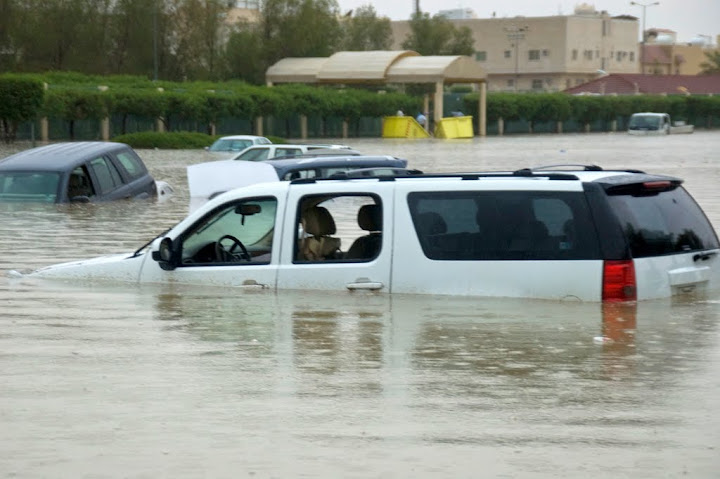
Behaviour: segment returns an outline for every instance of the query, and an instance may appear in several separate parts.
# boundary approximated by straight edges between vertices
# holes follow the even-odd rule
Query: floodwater
[[[720,478],[720,296],[642,302],[636,307],[602,308],[600,304],[521,300],[253,291],[172,285],[145,287],[122,284],[71,284],[10,278],[8,270],[25,272],[52,263],[136,249],[184,216],[188,206],[185,166],[207,160],[204,152],[139,150],[154,176],[175,186],[176,195],[162,202],[96,205],[0,205],[0,477],[35,478],[390,478],[639,478]],[[720,131],[646,138],[615,134],[507,136],[461,141],[352,139],[346,142],[364,153],[385,153],[409,158],[411,167],[432,171],[503,169],[561,163],[598,164],[607,168],[632,168],[681,176],[718,230],[720,223]],[[31,145],[21,144],[2,149],[0,157]]]

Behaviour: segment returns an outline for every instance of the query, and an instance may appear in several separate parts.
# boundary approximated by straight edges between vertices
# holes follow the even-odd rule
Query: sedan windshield
[[[0,173],[0,201],[12,201],[55,202],[57,198],[57,194],[60,177],[59,173],[45,172],[41,173],[25,172],[12,172],[8,173]]]
[[[220,152],[235,151],[240,151],[252,145],[253,144],[252,140],[246,139],[221,139],[213,143],[209,150],[210,151]]]

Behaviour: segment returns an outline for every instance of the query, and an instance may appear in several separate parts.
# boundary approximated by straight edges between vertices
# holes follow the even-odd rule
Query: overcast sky
[[[687,42],[699,34],[711,36],[713,44],[717,43],[716,37],[720,32],[720,0],[660,0],[660,4],[646,7],[646,28],[662,28],[676,31],[678,41]],[[434,15],[441,9],[470,8],[475,12],[478,18],[491,18],[494,12],[497,17],[513,17],[518,15],[531,17],[572,14],[576,5],[584,2],[573,0],[502,0],[498,1],[474,0],[420,0],[421,11]],[[416,0],[338,0],[342,12],[369,4],[373,6],[379,15],[389,17],[394,20],[406,20],[411,16]],[[599,11],[606,10],[611,16],[627,14],[639,17],[642,28],[642,7],[630,4],[630,0],[603,0],[598,2],[586,1]],[[648,4],[655,2],[639,0],[635,3]]]

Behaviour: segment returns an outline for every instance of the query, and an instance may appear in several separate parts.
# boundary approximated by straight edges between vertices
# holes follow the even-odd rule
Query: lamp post
[[[528,29],[527,25],[523,27],[512,26],[512,27],[503,29],[506,31],[507,37],[512,43],[511,44],[514,48],[515,63],[514,78],[514,91],[517,92],[518,90],[519,64],[519,41],[525,39],[525,33]]]
[[[658,2],[643,3],[632,1],[630,3],[631,5],[640,6],[642,9],[642,29],[641,52],[641,57],[640,61],[641,73],[644,74],[645,52],[645,46],[646,32],[645,28],[646,10],[647,7],[661,4]]]

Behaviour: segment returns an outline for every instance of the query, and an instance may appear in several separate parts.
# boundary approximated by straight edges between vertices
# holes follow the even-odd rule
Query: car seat
[[[302,225],[304,232],[308,236],[300,240],[299,249],[299,259],[310,261],[319,261],[327,259],[335,259],[340,248],[341,239],[330,236],[336,234],[336,228],[334,220],[332,216],[326,208],[319,206],[314,206],[304,212],[302,216]]]
[[[382,240],[382,212],[380,206],[375,204],[368,204],[361,207],[358,211],[357,219],[359,227],[363,230],[369,232],[369,234],[357,238],[350,247],[346,255],[347,259],[369,259],[373,258],[378,254]]]

